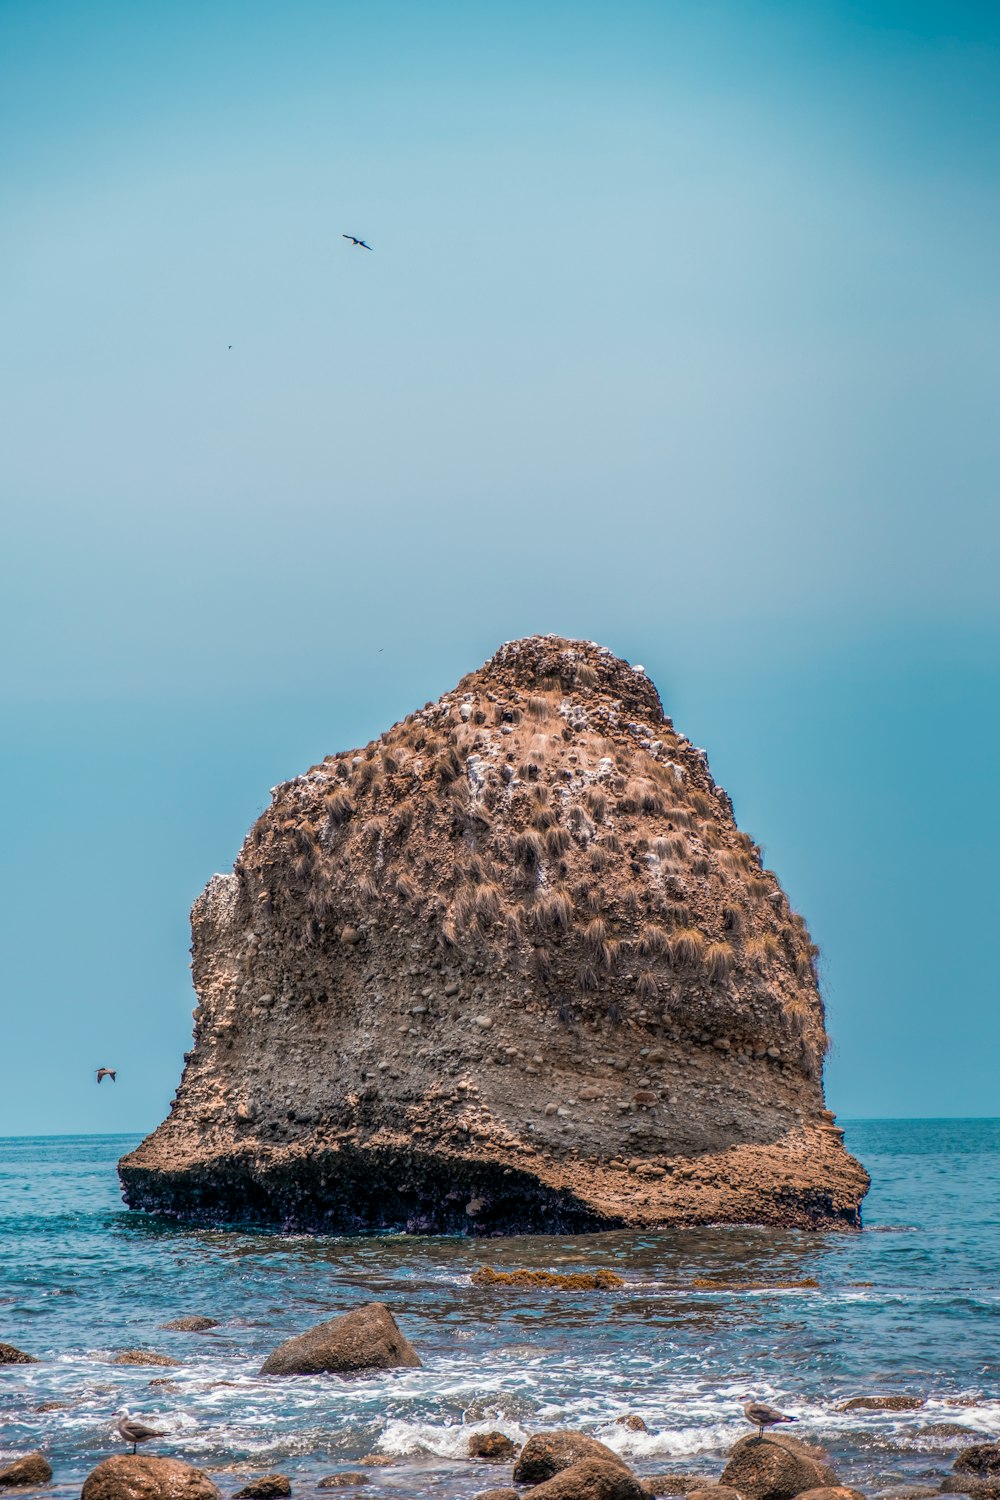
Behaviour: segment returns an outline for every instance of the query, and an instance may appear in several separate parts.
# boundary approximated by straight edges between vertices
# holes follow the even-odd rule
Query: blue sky
[[[269,787],[333,749],[363,740],[451,685],[506,639],[544,629],[596,639],[648,667],[677,723],[701,745],[822,945],[831,1030],[830,1103],[843,1114],[997,1114],[993,748],[998,728],[997,447],[1000,20],[984,6],[720,3],[191,3],[6,3],[0,10],[2,470],[0,766],[5,799],[0,982],[4,1051],[17,1058],[0,1099],[0,1132],[145,1129],[164,1114],[190,1033],[187,907],[212,871],[228,868]],[[92,1085],[99,1062],[121,1068],[116,1089]],[[367,236],[375,254],[350,249],[342,232]]]

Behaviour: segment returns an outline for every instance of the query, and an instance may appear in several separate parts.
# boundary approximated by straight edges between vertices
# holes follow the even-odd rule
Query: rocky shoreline
[[[518,1444],[500,1430],[473,1433],[468,1440],[466,1462],[485,1483],[473,1500],[649,1500],[655,1496],[686,1494],[694,1500],[865,1500],[865,1494],[837,1476],[823,1447],[781,1432],[744,1436],[726,1452],[717,1474],[640,1473],[606,1442],[583,1430],[539,1430]],[[175,1457],[143,1454],[112,1455],[95,1464],[83,1483],[80,1500],[219,1500],[224,1490],[235,1500],[274,1500],[331,1489],[367,1493],[373,1485],[395,1494],[392,1458],[375,1452],[317,1479],[281,1472],[255,1473],[236,1462],[201,1468]],[[423,1362],[383,1303],[364,1304],[287,1340],[268,1356],[259,1373],[270,1380],[359,1380],[377,1370],[419,1368]],[[930,1500],[931,1496],[958,1493],[984,1500],[1000,1500],[1000,1442],[986,1442],[963,1446],[938,1484],[879,1491],[880,1500]],[[36,1449],[0,1464],[0,1490],[23,1495],[66,1490],[44,1453]],[[922,1397],[888,1394],[852,1398],[838,1410],[895,1411],[920,1409]],[[0,1345],[0,1363],[15,1373],[39,1361],[10,1343]],[[181,1332],[205,1332],[215,1320],[192,1315],[171,1321]],[[623,1412],[616,1425],[634,1433],[646,1433],[646,1423],[638,1412]],[[171,1441],[171,1433],[154,1432],[150,1439],[159,1447]],[[150,1351],[145,1363],[177,1363]]]

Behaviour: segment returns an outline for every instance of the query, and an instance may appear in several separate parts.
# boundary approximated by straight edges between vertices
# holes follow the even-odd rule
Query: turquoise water
[[[506,1470],[462,1459],[469,1431],[499,1427],[517,1439],[543,1427],[573,1425],[617,1447],[640,1471],[718,1474],[726,1448],[747,1431],[739,1410],[748,1394],[778,1402],[799,1418],[799,1435],[823,1442],[844,1478],[872,1493],[940,1479],[963,1444],[1000,1435],[1000,1234],[997,1227],[1000,1121],[860,1121],[847,1126],[847,1142],[874,1178],[861,1235],[722,1229],[487,1241],[403,1238],[315,1239],[179,1228],[123,1209],[113,1166],[133,1136],[0,1140],[0,1337],[40,1356],[40,1365],[0,1368],[0,1459],[39,1445],[49,1454],[59,1490],[73,1492],[96,1461],[121,1447],[111,1437],[111,1414],[123,1405],[170,1433],[152,1448],[213,1470],[225,1494],[240,1486],[244,1472],[281,1469],[302,1495],[322,1476],[375,1452],[395,1458],[392,1467],[370,1469],[369,1495],[465,1497],[498,1482]],[[260,1380],[255,1373],[268,1351],[293,1332],[373,1297],[388,1302],[425,1366],[363,1379]],[[483,1263],[505,1268],[613,1267],[626,1279],[625,1289],[610,1293],[493,1292],[470,1285],[470,1273]],[[837,1413],[835,1406],[851,1396],[891,1392],[928,1397],[922,1410],[899,1413]],[[698,1290],[691,1283],[703,1277],[767,1284],[815,1278],[819,1290]],[[114,1351],[139,1345],[175,1357],[178,1369],[128,1368],[109,1363]],[[188,1312],[219,1318],[220,1328],[202,1335],[162,1332],[157,1325]],[[625,1411],[642,1414],[650,1431],[636,1434],[612,1424]]]

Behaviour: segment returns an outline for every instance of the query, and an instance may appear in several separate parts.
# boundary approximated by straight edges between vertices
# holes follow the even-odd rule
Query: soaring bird
[[[96,1070],[96,1075],[97,1083],[100,1084],[105,1077],[109,1077],[112,1082],[116,1082],[116,1070],[112,1070],[104,1067],[101,1067]]]
[[[758,1428],[758,1436],[762,1439],[765,1428],[780,1424],[795,1422],[796,1418],[789,1416],[764,1403],[751,1401],[744,1408],[744,1413],[747,1420],[751,1425]]]
[[[342,237],[350,241],[352,245],[359,248],[363,248],[370,251],[374,248],[367,244],[364,240],[348,234],[343,234]]]
[[[125,1441],[133,1443],[133,1455],[137,1450],[137,1445],[154,1438],[166,1435],[163,1430],[154,1429],[129,1417],[127,1410],[120,1415],[116,1425],[116,1430]]]

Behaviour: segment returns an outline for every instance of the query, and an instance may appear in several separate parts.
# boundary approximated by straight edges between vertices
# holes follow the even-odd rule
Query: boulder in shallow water
[[[388,1308],[380,1302],[374,1302],[318,1325],[305,1333],[286,1341],[269,1356],[261,1368],[261,1375],[293,1376],[326,1373],[348,1375],[369,1370],[421,1366],[420,1358],[400,1330]]]
[[[629,1430],[640,1432],[647,1432],[648,1428],[643,1418],[636,1414],[629,1413],[620,1416],[616,1418],[616,1425],[624,1427]]]
[[[468,1449],[469,1457],[497,1461],[506,1461],[514,1458],[518,1450],[517,1445],[505,1434],[499,1431],[492,1431],[484,1433],[474,1433],[470,1435]]]
[[[336,1489],[357,1487],[371,1483],[370,1476],[358,1471],[342,1471],[342,1472],[326,1476],[318,1481],[317,1488],[322,1489]]]
[[[807,1491],[836,1484],[836,1478],[826,1466],[794,1449],[786,1442],[750,1436],[737,1443],[721,1476],[720,1484],[737,1490],[747,1500],[790,1500]]]
[[[474,1496],[474,1500],[520,1500],[519,1494],[517,1490],[513,1488],[495,1488],[487,1491],[479,1492]]]
[[[119,1455],[103,1461],[86,1477],[81,1494],[81,1500],[219,1500],[220,1492],[204,1472],[179,1460],[131,1455]]]
[[[284,1500],[291,1495],[291,1484],[286,1475],[275,1473],[255,1478],[234,1494],[233,1500]]]
[[[635,1474],[620,1461],[610,1462],[602,1458],[591,1457],[570,1465],[536,1487],[530,1489],[530,1500],[649,1500],[649,1492]]]
[[[28,1354],[11,1344],[0,1341],[0,1365],[7,1364],[26,1364],[39,1362],[35,1357]]]
[[[161,1330],[185,1332],[204,1332],[220,1326],[219,1321],[210,1317],[199,1315],[187,1315],[172,1320],[160,1325]]]
[[[0,1470],[0,1487],[9,1488],[33,1486],[47,1484],[52,1478],[53,1472],[49,1463],[40,1452],[34,1452],[13,1461]]]
[[[555,1430],[534,1435],[525,1443],[516,1462],[512,1476],[514,1484],[540,1485],[558,1473],[586,1459],[593,1459],[613,1463],[625,1469],[624,1461],[611,1449],[596,1439],[572,1430]]]
[[[958,1474],[967,1473],[982,1477],[993,1476],[1000,1476],[1000,1442],[974,1444],[961,1450],[954,1461],[953,1468]]]

